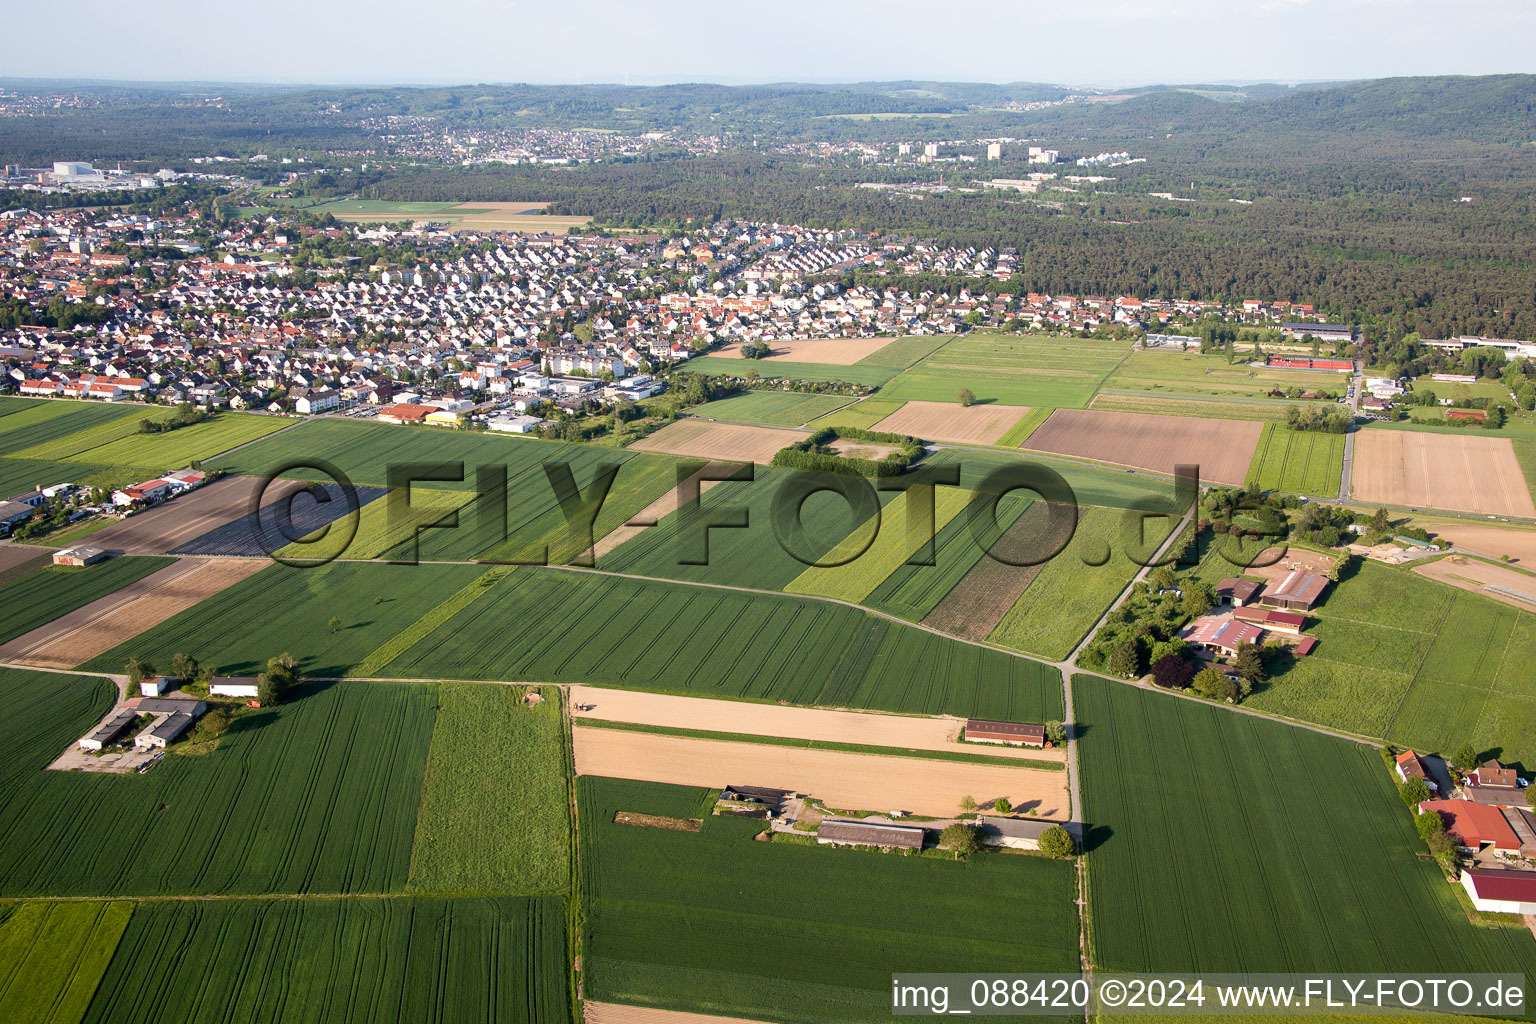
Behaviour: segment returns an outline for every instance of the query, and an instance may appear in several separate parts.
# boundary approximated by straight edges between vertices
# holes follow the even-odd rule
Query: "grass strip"
[[[409,626],[373,651],[352,668],[347,674],[351,678],[374,676],[390,663],[501,581],[516,567],[497,566],[478,577],[443,601]]]

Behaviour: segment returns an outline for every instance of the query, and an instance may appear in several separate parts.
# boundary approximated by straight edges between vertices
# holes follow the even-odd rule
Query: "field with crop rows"
[[[107,467],[76,462],[52,461],[12,458],[0,458],[0,492],[8,496],[20,494],[38,487],[45,487],[64,482],[83,483],[94,483],[94,477],[108,471]],[[139,475],[137,479],[145,479],[146,475]]]
[[[335,535],[338,542],[352,532],[354,515],[358,524],[365,508],[387,494],[386,488],[363,486],[354,487],[350,495],[335,483],[316,483],[290,497],[269,502],[253,513],[248,513],[215,528],[176,549],[178,554],[256,557],[261,558],[288,547],[294,548],[299,558],[320,559],[326,547],[322,540],[309,544],[305,539],[325,529],[325,536]],[[289,542],[290,537],[299,537],[299,541]],[[356,500],[356,510],[349,503]]]
[[[11,412],[0,417],[0,456],[8,456],[25,450],[43,446],[81,431],[133,417],[133,422],[126,426],[131,430],[136,429],[136,420],[144,414],[144,406],[127,406],[68,401],[11,399],[19,404],[11,407]],[[62,457],[38,455],[42,459]]]
[[[799,426],[850,403],[852,399],[846,396],[806,394],[791,392],[752,391],[744,394],[709,402],[689,410],[691,414],[707,419],[738,420],[788,426]]]
[[[1119,390],[1105,387],[1096,394],[1089,407],[1095,410],[1240,420],[1285,421],[1287,404],[1296,404],[1305,407],[1311,403],[1293,403],[1270,399],[1230,397],[1224,399],[1192,394]]]
[[[985,556],[985,548],[1012,525],[1031,504],[1031,499],[1021,491],[1002,496],[996,514],[996,527],[981,533],[979,541],[973,530],[971,516],[962,512],[936,533],[934,566],[919,566],[903,563],[881,581],[861,602],[870,607],[914,621],[922,621]]]
[[[277,555],[287,558],[317,558],[340,557],[351,559],[379,558],[406,542],[418,529],[430,529],[434,523],[445,522],[448,517],[474,500],[474,493],[467,491],[437,490],[418,485],[409,488],[409,505],[390,506],[389,494],[363,505],[355,534],[348,541],[347,530],[339,528],[328,531],[323,537],[317,532],[279,549]]]
[[[677,366],[680,371],[711,375],[742,376],[752,369],[760,379],[777,379],[825,382],[844,382],[869,386],[882,385],[899,372],[899,368],[861,362],[851,365],[841,365],[773,360],[748,360],[718,356],[705,355],[693,358]]]
[[[1130,351],[1130,343],[973,332],[953,340],[898,377],[880,392],[883,398],[955,402],[960,389],[967,388],[980,400],[1015,406],[1080,408],[1086,405],[1104,379]]]
[[[288,650],[299,659],[301,673],[326,677],[340,676],[435,605],[485,571],[481,565],[395,565],[337,561],[318,568],[269,567],[178,614],[89,662],[91,670],[119,672],[130,655],[142,656],[164,669],[174,654],[181,651],[220,668],[221,674],[250,675],[263,668],[268,658]],[[333,633],[328,623],[333,616],[341,621]]]
[[[948,336],[937,335],[901,337],[893,340],[876,351],[858,360],[857,365],[902,368],[909,366],[928,356],[949,341]]]
[[[1536,766],[1536,668],[1536,614],[1468,593],[1453,591],[1455,596],[1387,734],[1396,741],[1448,753],[1465,741],[1510,763]]]
[[[79,1024],[114,953],[134,907],[126,902],[51,903],[35,902],[18,905],[0,923],[0,1020],[30,1024]]]
[[[1248,483],[1267,490],[1334,496],[1339,493],[1345,439],[1344,435],[1310,431],[1296,431],[1281,423],[1265,423],[1248,474]]]
[[[750,594],[522,566],[381,669],[386,676],[579,682],[690,694],[923,713],[1042,720],[1061,717],[1061,694],[1056,670],[1033,661],[959,643],[841,606],[786,596]]]
[[[86,1024],[137,1024],[154,1021],[200,1024],[348,1021],[363,1024],[397,1024],[402,1021],[479,1021],[491,1024],[552,1024],[573,1019],[567,986],[565,914],[561,899],[549,898],[179,901],[148,903],[137,906],[120,946],[85,1017]]]
[[[1075,709],[1089,732],[1081,751],[1087,843],[1089,931],[1095,965],[1113,971],[1334,971],[1373,972],[1536,970],[1536,945],[1527,929],[1480,928],[1470,924],[1437,866],[1417,856],[1423,849],[1386,766],[1372,747],[1100,679],[1078,676],[1073,681]],[[1300,784],[1298,771],[1308,777],[1325,785]]]
[[[1141,567],[1127,553],[1134,544],[1148,556],[1177,522],[1167,517],[1145,519],[1145,542],[1127,532],[1135,517],[1109,509],[1085,508],[1069,544],[1045,564],[989,637],[993,642],[1056,660],[1067,656]]]
[[[891,971],[906,965],[934,971],[968,971],[985,962],[1020,971],[1075,972],[1079,945],[1072,865],[1043,858],[980,853],[964,863],[941,857],[914,857],[752,840],[762,822],[702,814],[710,793],[695,789],[582,776],[579,780],[584,913],[583,973],[585,994],[594,999],[797,1024],[889,1020]],[[617,811],[704,818],[698,833],[616,824]]]
[[[209,754],[168,756],[143,777],[38,770],[101,718],[111,693],[105,682],[69,676],[6,672],[0,674],[0,735],[9,754],[0,813],[0,890],[8,895],[138,895],[190,893],[387,892],[404,888],[437,692],[431,684],[308,684],[281,706],[242,712]]]
[[[7,610],[0,622],[0,643],[4,643],[109,594],[172,564],[171,558],[125,556],[81,568],[48,566],[0,589],[0,606]]]
[[[523,700],[523,688],[473,683],[444,683],[439,685],[439,706],[429,750],[412,854],[408,888],[422,893],[525,893],[563,892],[568,887],[570,826],[568,809],[567,755],[561,719],[561,692],[550,687],[540,689],[544,702],[530,705]]]

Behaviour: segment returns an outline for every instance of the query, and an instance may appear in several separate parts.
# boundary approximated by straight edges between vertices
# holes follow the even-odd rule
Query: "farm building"
[[[161,718],[136,736],[134,742],[136,747],[143,749],[154,748],[163,748],[182,734],[195,720],[196,716],[183,712],[177,712]]]
[[[151,697],[158,697],[176,688],[174,681],[164,676],[145,677],[140,683],[140,692],[142,696]]]
[[[1219,602],[1228,603],[1236,607],[1247,606],[1254,600],[1263,587],[1261,582],[1238,577],[1224,579],[1217,584],[1216,591]]]
[[[874,846],[886,849],[902,849],[921,850],[924,844],[926,832],[923,828],[852,820],[828,819],[822,821],[817,832],[818,844],[831,845]]]
[[[1395,758],[1396,772],[1401,780],[1406,781],[1415,778],[1424,780],[1431,792],[1438,792],[1438,784],[1430,777],[1425,768],[1422,761],[1413,750],[1409,749]]]
[[[1451,800],[1432,800],[1423,802],[1418,806],[1422,814],[1432,811],[1439,812],[1445,821],[1447,833],[1453,837],[1463,849],[1475,853],[1491,848],[1495,853],[1514,854],[1519,852],[1522,844],[1516,833],[1499,809],[1465,801]]]
[[[152,502],[162,500],[172,492],[172,484],[164,479],[156,479],[113,491],[111,498],[115,505],[127,506],[142,502]]]
[[[116,711],[97,729],[86,737],[82,737],[78,742],[79,747],[86,750],[100,750],[118,740],[137,718],[136,711],[124,708]]]
[[[1264,637],[1264,629],[1251,623],[1241,622],[1230,616],[1214,616],[1199,619],[1185,628],[1181,634],[1182,638],[1193,645],[1221,655],[1234,656],[1239,646],[1245,643],[1257,644]]]
[[[103,560],[108,557],[108,552],[99,548],[81,546],[83,547],[61,549],[52,555],[52,561],[54,565],[73,566],[78,567],[90,565]]]
[[[990,720],[970,719],[966,722],[964,739],[969,742],[990,743],[1023,746],[1042,747],[1045,742],[1045,732],[1043,724],[1019,723]]]
[[[529,434],[535,432],[548,421],[535,416],[524,415],[492,417],[485,422],[489,431],[500,433]]]
[[[1527,915],[1536,914],[1536,872],[1474,868],[1462,872],[1461,882],[1476,909],[1486,912]]]
[[[1325,576],[1303,569],[1293,569],[1274,586],[1265,588],[1259,599],[1262,605],[1304,611],[1312,609],[1318,602],[1329,581]]]
[[[213,696],[223,696],[247,698],[256,698],[258,694],[258,681],[256,677],[213,677],[210,683],[209,694]]]
[[[1282,324],[1282,332],[1295,338],[1299,338],[1309,335],[1321,341],[1337,341],[1350,342],[1355,338],[1352,326],[1339,324],[1319,324],[1300,322],[1288,322]],[[1313,362],[1326,362],[1330,360],[1313,360]]]
[[[1299,636],[1305,623],[1305,616],[1297,613],[1260,608],[1240,607],[1233,612],[1233,618],[1241,622],[1250,623],[1271,631]]]
[[[983,843],[1010,849],[1038,850],[1040,837],[1050,827],[1059,825],[1068,831],[1077,843],[1081,843],[1080,828],[1075,823],[1051,821],[1033,818],[983,817],[979,822],[983,832]]]
[[[377,419],[383,422],[399,424],[424,422],[427,416],[440,411],[439,407],[432,405],[426,405],[401,403],[384,407],[377,415]]]

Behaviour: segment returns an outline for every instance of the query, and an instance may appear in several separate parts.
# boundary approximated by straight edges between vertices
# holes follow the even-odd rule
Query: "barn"
[[[1486,912],[1525,915],[1536,914],[1536,872],[1472,868],[1462,872],[1461,882],[1477,910]]]
[[[817,842],[824,845],[871,846],[894,850],[904,849],[921,850],[927,833],[924,828],[853,820],[827,819],[821,822],[817,832]]]
[[[984,843],[1009,849],[1038,850],[1040,837],[1049,828],[1059,825],[1067,831],[1080,846],[1081,842],[1081,826],[1070,822],[1058,822],[1034,818],[994,817],[982,817],[979,823],[982,829]]]
[[[966,722],[964,739],[969,742],[991,743],[1021,746],[1042,747],[1045,742],[1045,730],[1043,725],[978,719],[970,719]]]
[[[1292,610],[1306,611],[1312,609],[1318,602],[1329,581],[1327,577],[1304,569],[1293,569],[1273,586],[1266,587],[1259,600],[1262,605]]]

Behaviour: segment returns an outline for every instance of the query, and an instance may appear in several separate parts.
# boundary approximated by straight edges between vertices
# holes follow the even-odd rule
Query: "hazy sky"
[[[773,0],[753,5],[720,0],[269,0],[256,4],[210,4],[197,0],[74,0],[65,7],[34,3],[12,5],[7,15],[9,45],[0,60],[2,76],[329,83],[603,82],[607,83],[837,81],[908,78],[1116,85],[1223,80],[1304,80],[1536,71],[1536,0],[972,0],[964,5],[906,0]]]

